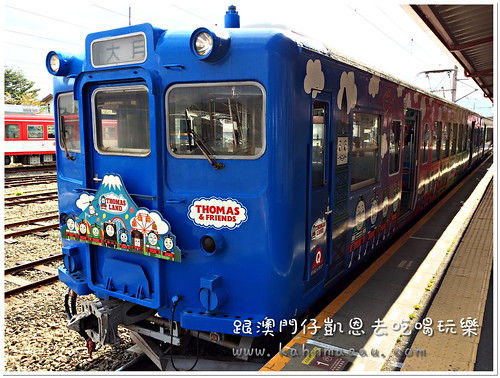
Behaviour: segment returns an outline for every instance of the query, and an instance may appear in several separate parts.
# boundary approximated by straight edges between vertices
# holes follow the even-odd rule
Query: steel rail
[[[4,271],[4,276],[7,276],[17,272],[32,269],[47,263],[59,260],[64,256],[61,254],[59,255],[49,256],[49,257],[42,259],[22,264],[7,268]],[[51,275],[43,279],[36,281],[27,283],[11,289],[5,291],[4,297],[9,297],[16,294],[41,286],[54,282],[58,280],[58,275]]]
[[[7,239],[16,236],[23,236],[31,234],[35,232],[37,232],[49,230],[54,229],[59,227],[59,223],[51,223],[51,224],[39,226],[27,229],[15,231],[8,232],[4,233],[4,238]]]

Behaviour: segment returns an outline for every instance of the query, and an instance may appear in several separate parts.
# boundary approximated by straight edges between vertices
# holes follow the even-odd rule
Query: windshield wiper
[[[66,143],[66,131],[64,128],[64,131],[60,140],[61,140],[61,144],[64,150],[66,158],[70,160],[74,160],[76,159],[75,156],[71,156],[69,153]]]
[[[192,151],[192,140],[200,150],[205,157],[213,167],[217,170],[221,169],[225,167],[225,165],[217,161],[214,156],[215,155],[211,148],[207,145],[205,143],[201,138],[199,138],[192,127],[192,121],[188,114],[187,108],[185,111],[185,115],[187,126],[188,139],[189,147],[190,151]]]

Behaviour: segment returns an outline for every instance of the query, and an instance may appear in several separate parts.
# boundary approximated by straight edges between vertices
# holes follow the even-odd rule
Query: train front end
[[[278,189],[269,180],[281,173],[273,170],[268,145],[267,113],[269,84],[277,73],[266,65],[272,60],[268,48],[274,37],[272,33],[257,33],[251,38],[239,29],[168,31],[144,24],[88,35],[84,57],[77,57],[51,51],[47,58],[47,68],[54,76],[58,148],[57,159],[60,217],[64,264],[59,270],[60,279],[71,289],[66,305],[71,327],[80,333],[92,348],[93,343],[114,343],[118,341],[117,327],[122,324],[132,330],[135,342],[147,344],[148,340],[179,345],[185,335],[194,334],[232,347],[270,327],[266,319],[282,319],[289,314],[291,298],[274,294],[290,286],[291,271],[291,245],[274,246],[272,240],[288,233],[287,220],[277,220],[268,210],[275,201],[272,193]],[[76,295],[95,294],[100,300],[83,302],[83,311],[76,311]],[[247,64],[250,55],[255,64]]]

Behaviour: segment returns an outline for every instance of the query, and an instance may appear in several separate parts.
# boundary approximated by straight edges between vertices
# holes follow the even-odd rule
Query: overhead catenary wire
[[[4,29],[4,31],[16,34],[23,35],[35,38],[52,41],[62,43],[64,43],[80,47],[80,44],[75,43],[62,40],[58,39],[51,38],[37,35],[8,29]]]
[[[67,24],[68,25],[75,26],[81,28],[88,29],[86,30],[90,30],[92,29],[87,26],[81,25],[71,22],[57,18],[39,13],[35,12],[25,9],[19,8],[9,5],[4,5],[4,7],[30,14],[40,17]]]
[[[423,64],[427,64],[427,62],[423,61],[420,57],[414,54],[404,46],[402,45],[396,40],[381,29],[374,23],[369,19],[362,14],[356,9],[347,4],[347,7],[357,14],[357,15],[363,19],[369,24],[394,43],[407,52],[412,55]]]

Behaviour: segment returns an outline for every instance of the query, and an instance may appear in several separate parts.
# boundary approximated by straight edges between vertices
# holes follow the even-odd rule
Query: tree
[[[40,89],[32,89],[35,83],[26,78],[21,70],[8,67],[4,67],[4,78],[5,82],[4,99],[4,103],[9,104],[36,105],[40,105],[40,102],[37,98]]]

